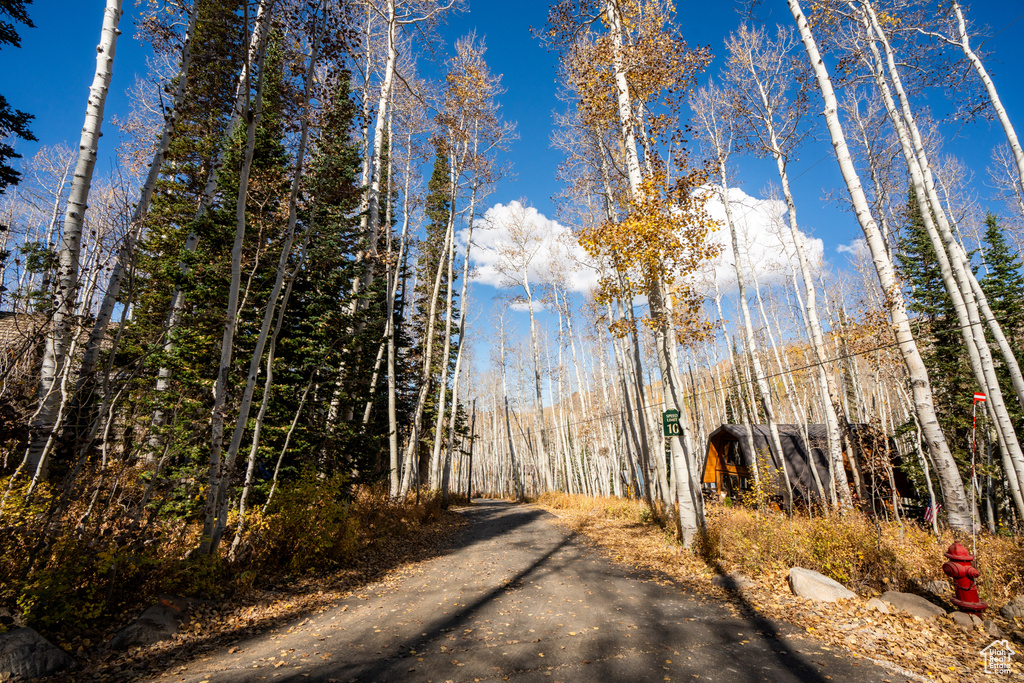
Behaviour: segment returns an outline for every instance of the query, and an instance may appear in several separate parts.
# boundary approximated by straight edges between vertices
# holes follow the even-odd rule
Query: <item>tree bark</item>
[[[28,466],[34,470],[41,464],[42,453],[56,426],[63,391],[55,390],[60,377],[65,375],[65,364],[71,362],[68,352],[73,323],[73,308],[78,294],[82,235],[108,91],[110,85],[122,11],[122,0],[106,0],[100,43],[97,48],[96,69],[91,87],[80,141],[78,158],[70,191],[58,255],[57,289],[43,356],[38,393],[39,408],[31,426],[31,442],[26,455]]]
[[[163,167],[163,162],[178,120],[187,90],[192,57],[192,42],[197,21],[199,2],[194,2],[190,11],[187,28],[184,36],[176,89],[171,107],[166,116],[158,143],[129,225],[129,229],[117,254],[97,316],[85,348],[79,374],[79,392],[92,373],[115,306],[120,295],[121,285],[125,272],[134,258],[135,245],[147,216],[156,184]]]
[[[861,0],[870,40],[868,44],[875,62],[874,75],[890,118],[895,128],[909,168],[922,220],[931,240],[946,289],[953,304],[974,374],[979,386],[988,396],[986,407],[993,415],[995,425],[1000,432],[1019,480],[1024,480],[1024,456],[1002,394],[988,342],[980,319],[979,304],[986,298],[976,282],[966,255],[953,235],[944,210],[936,192],[925,149],[900,77],[892,49],[868,0]],[[1013,352],[1002,338],[1005,346],[1004,361],[1012,375],[1019,379],[1014,383],[1024,388]],[[882,72],[883,60],[874,41],[881,43],[885,53],[884,61],[900,105],[898,111]],[[1002,334],[998,321],[990,316],[989,327],[1001,338]]]
[[[797,0],[786,0],[797,27],[824,102],[824,114],[839,166],[850,195],[854,210],[866,239],[880,284],[886,295],[889,314],[895,329],[896,338],[910,378],[915,408],[923,434],[936,463],[937,472],[946,502],[948,520],[952,528],[965,532],[970,531],[970,520],[964,488],[948,445],[938,423],[927,372],[911,330],[902,293],[884,242],[872,215],[857,172],[852,161],[837,111],[837,103],[831,80],[807,21]]]
[[[212,426],[211,445],[203,529],[200,551],[202,555],[213,555],[217,549],[223,524],[219,517],[226,514],[226,477],[230,477],[230,468],[233,462],[225,462],[222,455],[227,399],[233,354],[235,329],[238,317],[238,305],[241,282],[241,257],[246,228],[249,178],[254,154],[256,131],[262,117],[262,100],[265,75],[263,66],[266,46],[265,40],[260,47],[257,60],[259,72],[255,108],[249,103],[246,108],[247,132],[236,203],[236,230],[231,255],[230,282],[224,329],[221,342],[221,353],[214,388],[214,401],[211,420]]]

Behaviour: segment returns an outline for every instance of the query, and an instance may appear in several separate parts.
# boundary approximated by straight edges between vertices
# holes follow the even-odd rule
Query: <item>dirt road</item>
[[[755,616],[743,617],[722,601],[690,595],[653,577],[640,575],[605,558],[557,524],[551,515],[535,507],[483,501],[463,511],[469,521],[450,553],[426,561],[399,581],[372,585],[347,600],[285,628],[240,641],[231,650],[214,654],[151,680],[220,683],[248,681],[326,682],[373,681],[629,681],[772,681],[898,681],[907,679],[868,662],[799,638],[792,627]]]

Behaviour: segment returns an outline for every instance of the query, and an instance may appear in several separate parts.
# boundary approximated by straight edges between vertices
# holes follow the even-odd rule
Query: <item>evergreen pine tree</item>
[[[985,220],[986,228],[982,253],[988,274],[979,283],[986,296],[993,315],[999,322],[1015,356],[1021,359],[1022,343],[1024,336],[1024,276],[1021,272],[1021,258],[1011,251],[995,215],[988,213]],[[1000,361],[996,369],[1003,395],[1007,397],[1006,405],[1018,434],[1024,425],[1024,418],[1018,401],[1011,399],[1016,395],[1007,368]],[[992,476],[1000,477],[997,465]]]
[[[908,309],[917,314],[916,333],[922,344],[922,357],[928,369],[936,412],[950,448],[963,476],[969,477],[973,395],[977,388],[952,301],[945,287],[935,252],[923,222],[912,187],[903,217],[896,259],[899,272],[910,291]],[[916,459],[905,458],[905,469],[919,490],[924,490],[923,475],[916,466]]]
[[[305,263],[293,289],[292,300],[286,319],[287,337],[282,344],[281,366],[295,368],[304,378],[316,373],[323,385],[326,399],[307,409],[303,436],[316,456],[318,468],[348,474],[358,471],[360,481],[371,481],[384,474],[380,464],[386,460],[387,414],[376,404],[366,430],[361,423],[377,348],[383,335],[384,281],[376,277],[371,287],[358,293],[362,306],[352,300],[353,283],[363,276],[367,264],[355,256],[362,250],[359,206],[362,193],[359,185],[360,149],[353,137],[358,108],[351,98],[349,74],[340,72],[332,86],[314,147],[303,198],[302,228],[308,231]],[[305,386],[294,385],[294,404]],[[386,394],[378,391],[375,401],[386,400]]]
[[[243,19],[238,0],[213,0],[203,6],[198,28],[208,40],[196,39],[205,68],[189,84],[190,93],[165,162],[165,172],[148,219],[149,232],[141,243],[139,297],[131,333],[134,344],[124,345],[124,355],[147,357],[151,374],[138,378],[140,417],[150,415],[155,404],[175,419],[164,428],[169,431],[170,466],[183,477],[201,481],[209,440],[211,371],[218,363],[230,277],[230,254],[236,226],[236,200],[245,141],[245,127],[238,127],[225,142],[226,124],[230,118],[240,58],[245,49]],[[275,32],[270,35],[264,66],[264,83],[261,121],[257,128],[246,210],[246,231],[242,259],[247,279],[245,296],[238,317],[231,387],[243,383],[273,279],[284,226],[280,218],[288,203],[290,157],[284,142],[290,95],[284,77],[286,65],[282,34]],[[222,145],[227,145],[223,166],[217,170],[219,200],[199,221],[194,218],[207,181]],[[171,293],[177,287],[185,294],[181,319],[173,331],[164,330]],[[153,392],[154,376],[158,367],[170,367],[173,380],[169,391]],[[175,337],[172,354],[146,354],[168,332]],[[182,248],[190,232],[199,236],[194,252]]]
[[[982,252],[987,272],[980,284],[985,293],[993,313],[999,321],[1015,349],[1019,348],[1020,337],[1024,327],[1024,276],[1021,272],[1022,263],[1019,256],[1012,252],[994,214],[988,213],[985,221],[986,227]]]
[[[9,162],[22,157],[7,140],[12,136],[27,141],[37,141],[27,126],[34,116],[12,108],[4,96],[0,94],[0,196],[4,193],[7,187],[18,184],[21,175]],[[34,27],[27,13],[26,6],[31,4],[32,0],[0,0],[0,17],[5,16],[30,28]],[[9,45],[20,48],[20,37],[14,24],[0,19],[0,45]]]

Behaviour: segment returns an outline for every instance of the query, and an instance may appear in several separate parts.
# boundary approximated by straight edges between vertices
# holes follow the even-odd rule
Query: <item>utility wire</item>
[[[782,370],[765,375],[765,379],[771,379],[802,371],[835,364],[840,361],[877,352],[883,350],[900,346],[900,341],[892,341],[856,352],[844,354],[828,358],[821,362],[816,361],[784,371]],[[639,414],[646,409],[664,405],[665,400],[641,405],[634,408],[609,411],[590,418],[577,420],[570,422],[560,422],[557,427],[544,427],[539,430],[527,429],[525,434],[532,435],[538,432],[547,433],[566,427],[587,424],[600,420],[622,417],[628,414]],[[711,389],[682,395],[684,400],[688,397],[694,402],[699,398],[730,389],[739,389],[747,383],[735,382],[728,384],[721,384],[718,389]],[[959,331],[974,325],[966,324],[929,330],[930,334]],[[1003,318],[986,318],[976,323],[1003,322],[1007,319]],[[495,436],[484,440],[477,437],[471,437],[483,443],[495,442]],[[496,438],[500,441],[505,440],[504,436]]]

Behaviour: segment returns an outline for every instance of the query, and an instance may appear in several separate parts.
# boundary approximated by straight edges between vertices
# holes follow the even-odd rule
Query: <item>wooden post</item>
[[[476,398],[474,399],[472,407],[470,431],[469,458],[468,466],[467,485],[466,489],[467,503],[471,503],[472,489],[472,477],[473,455],[475,437]]]

